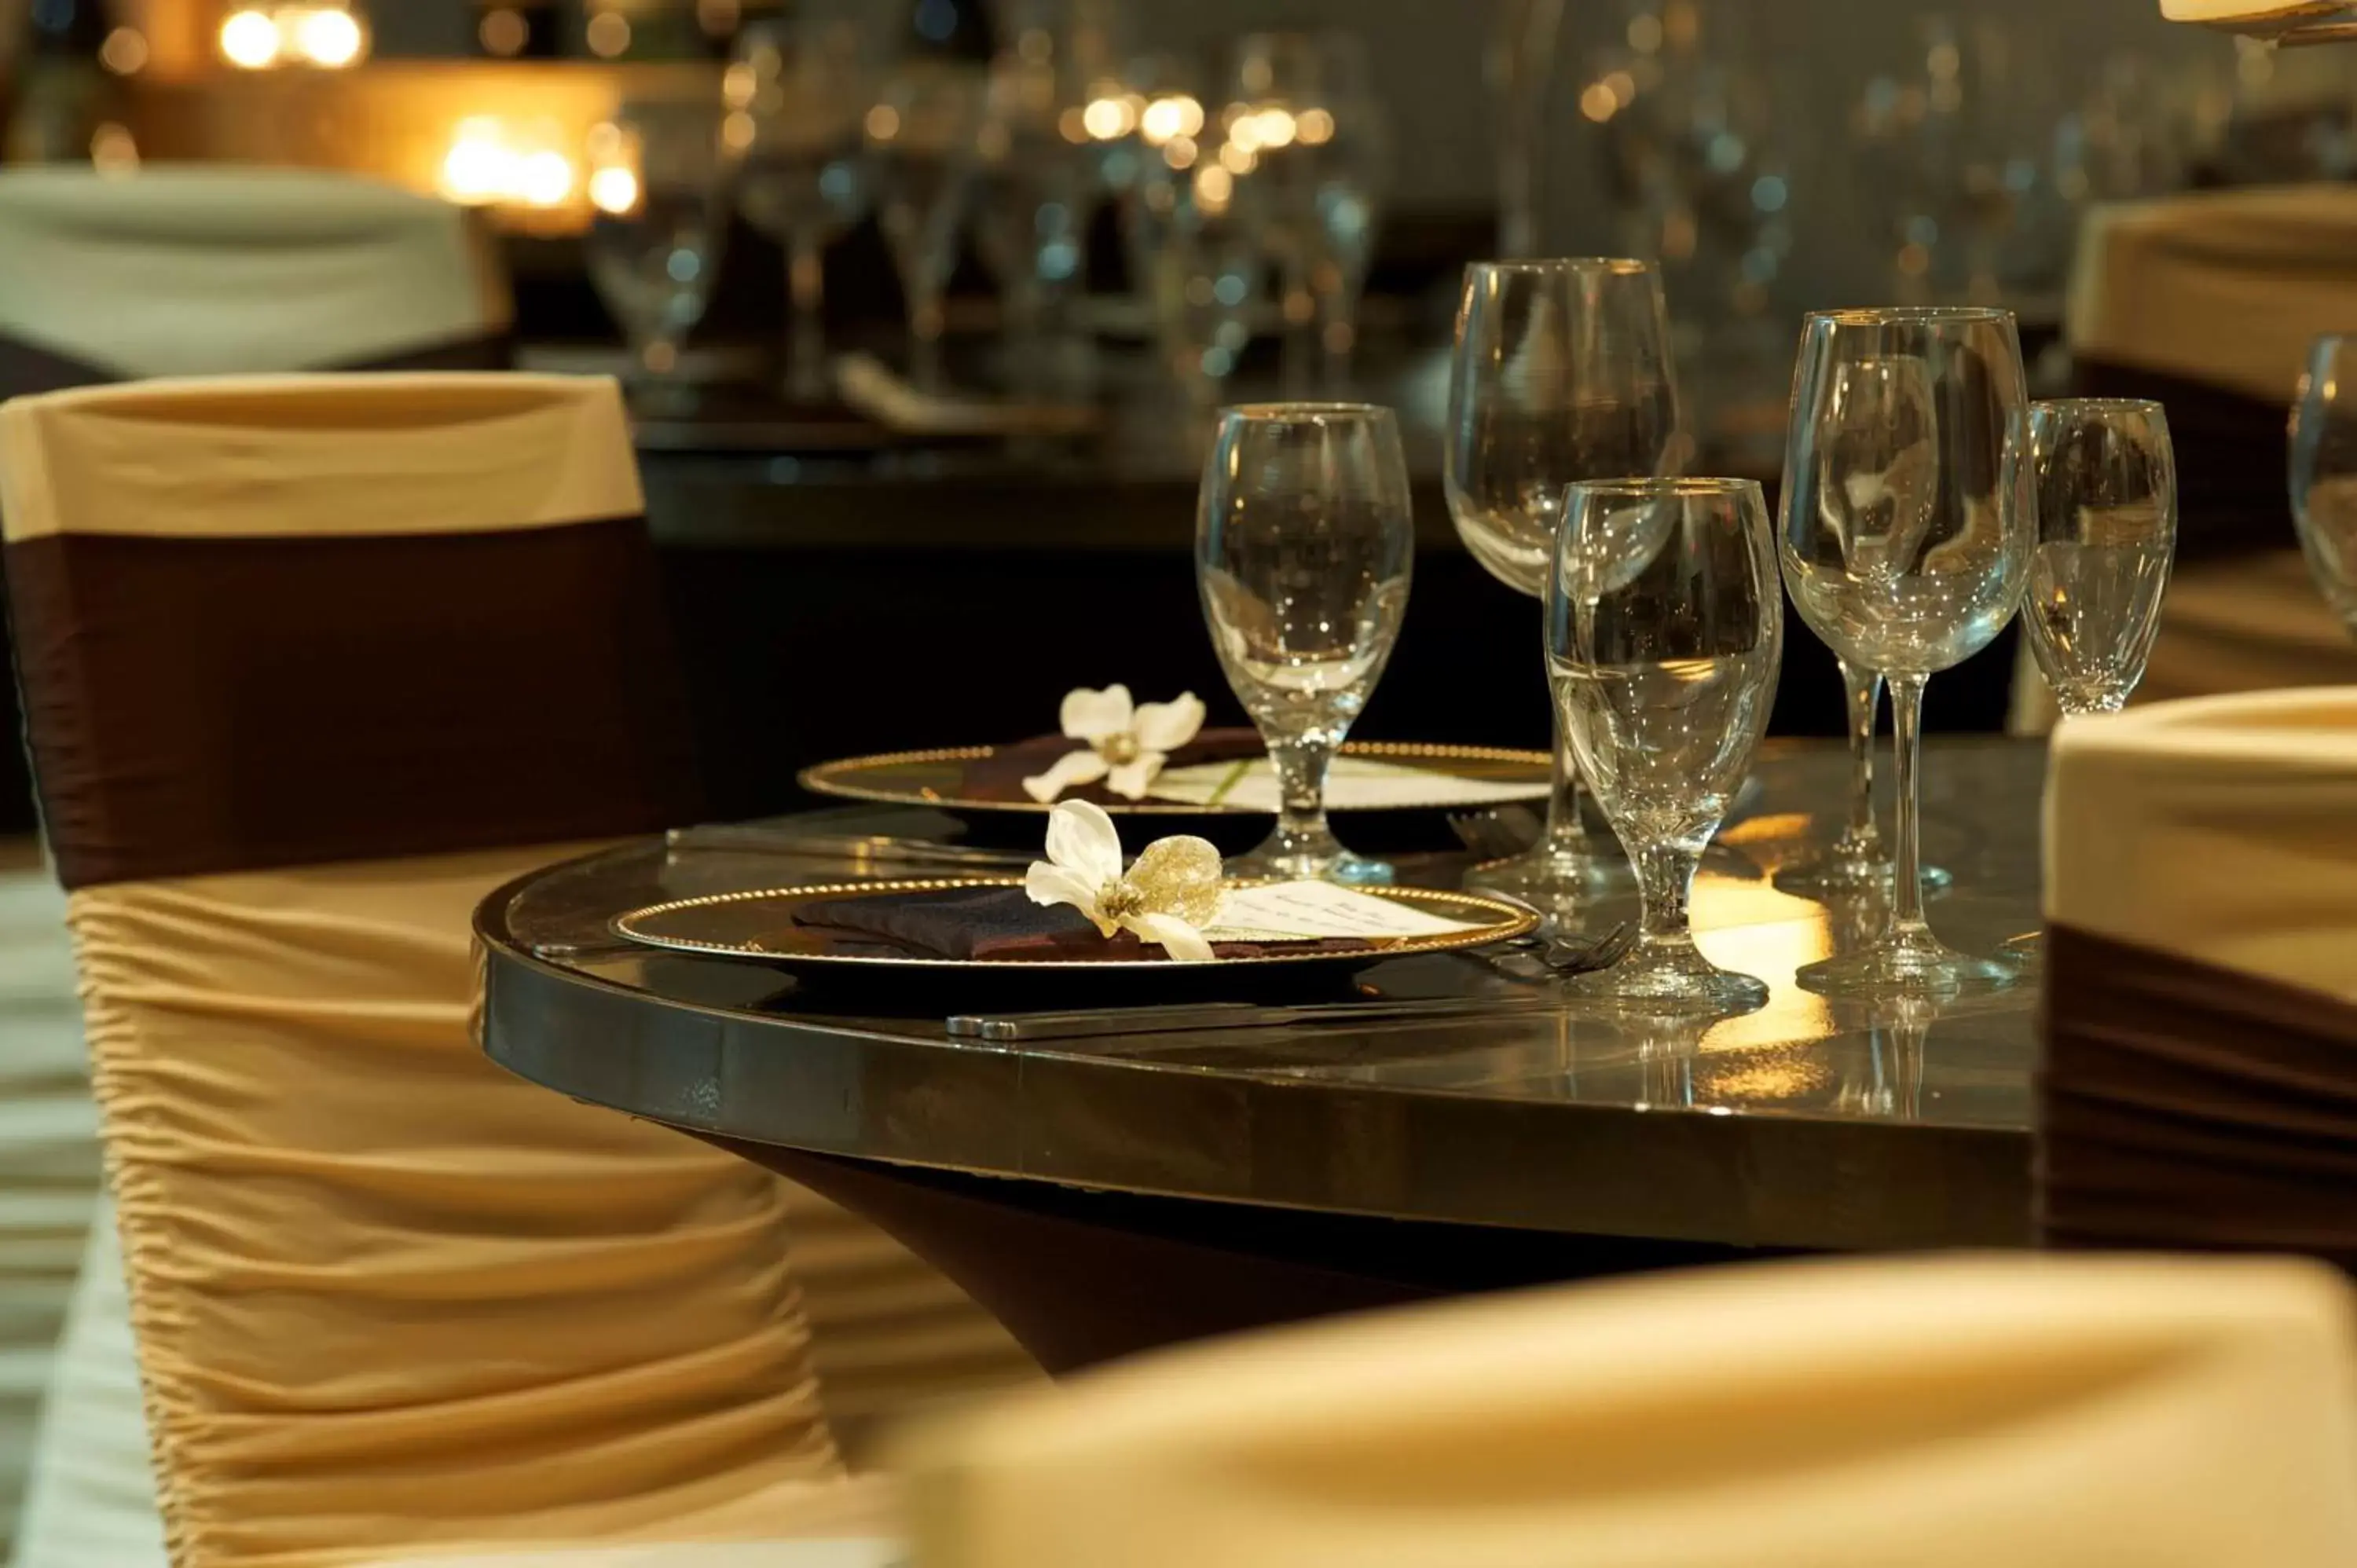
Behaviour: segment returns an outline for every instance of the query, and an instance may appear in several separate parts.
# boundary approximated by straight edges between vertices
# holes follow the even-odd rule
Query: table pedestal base
[[[1243,1330],[1475,1291],[1775,1256],[1742,1248],[1402,1221],[1066,1187],[1047,1182],[975,1176],[830,1156],[731,1140],[710,1140],[813,1190],[877,1224],[968,1292],[1052,1374],[1062,1375],[1147,1349]]]

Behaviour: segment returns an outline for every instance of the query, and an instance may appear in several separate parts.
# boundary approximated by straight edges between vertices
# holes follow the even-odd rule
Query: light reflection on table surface
[[[2034,985],[1958,1004],[1876,1005],[1816,997],[1793,984],[1795,971],[1871,933],[1878,908],[1833,906],[1777,891],[1772,877],[1838,826],[1847,763],[1842,746],[1795,743],[1769,748],[1752,810],[1725,831],[1706,859],[1693,904],[1698,945],[1717,962],[1768,982],[1770,1004],[1741,1017],[1632,1016],[1586,1002],[1538,1013],[1129,1036],[983,1048],[945,1038],[946,1013],[987,1010],[941,992],[830,997],[761,966],[619,950],[605,929],[613,914],[669,897],[850,877],[958,874],[815,854],[641,845],[550,871],[486,908],[479,920],[492,955],[490,1050],[529,1078],[662,1121],[802,1148],[1116,1187],[1484,1222],[1792,1245],[1890,1245],[2014,1241],[2025,1235]],[[1952,945],[1982,952],[2036,927],[2040,746],[1998,740],[1934,743],[1926,764],[1925,854],[1956,879],[1929,908],[1932,925]],[[1361,987],[1393,996],[1523,995],[1528,988],[1471,958],[1445,954],[1374,964]],[[1633,893],[1593,911],[1598,927],[1635,917]],[[809,820],[832,835],[871,821],[832,812]],[[1455,863],[1415,863],[1417,880],[1446,878]],[[592,1048],[579,1035],[594,1019],[608,1039]]]

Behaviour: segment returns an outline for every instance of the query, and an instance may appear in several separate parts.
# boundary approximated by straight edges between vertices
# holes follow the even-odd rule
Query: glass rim
[[[1222,421],[1248,420],[1269,423],[1306,424],[1332,420],[1380,418],[1396,419],[1396,411],[1389,405],[1362,402],[1337,401],[1285,401],[1277,400],[1226,405],[1220,412]]]
[[[1836,326],[1922,325],[1942,324],[1974,325],[2016,324],[2016,313],[2005,307],[1979,306],[1854,306],[1807,312],[1805,321],[1812,326],[1822,323]]]
[[[1482,274],[1576,275],[1596,272],[1610,275],[1638,276],[1659,274],[1658,263],[1640,258],[1591,255],[1587,256],[1524,258],[1475,261],[1465,263],[1468,276]]]
[[[2041,410],[2048,410],[2089,413],[2132,413],[2166,417],[2165,405],[2158,400],[2129,397],[2087,396],[2070,396],[2058,398],[2033,400],[2029,406],[2033,414]]]
[[[1759,480],[1737,477],[1685,476],[1631,476],[1621,478],[1575,480],[1566,482],[1566,495],[1579,492],[1641,499],[1706,498],[1764,492]]]

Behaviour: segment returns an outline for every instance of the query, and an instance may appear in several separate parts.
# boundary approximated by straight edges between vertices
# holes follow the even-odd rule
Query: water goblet
[[[2178,513],[2174,451],[2162,405],[2141,400],[2071,399],[2033,403],[2031,422],[2038,532],[2021,618],[2031,654],[2064,716],[2119,710],[2140,682],[2158,629],[2159,612],[2174,552]],[[2007,942],[2002,951],[2027,962],[2040,958],[2043,942],[2034,934]]]
[[[1842,997],[1970,993],[2012,983],[2015,965],[1956,953],[1939,942],[1924,918],[1920,865],[1921,703],[1928,678],[1988,646],[2017,609],[2027,580],[2036,530],[2025,381],[2012,314],[1984,307],[1926,307],[1815,312],[1803,328],[1790,426],[1780,542],[1785,584],[1802,618],[1851,666],[1885,671],[1893,697],[1897,757],[1897,868],[1889,928],[1877,943],[1803,970],[1803,987]]]
[[[978,163],[980,137],[985,123],[986,78],[982,72],[949,61],[910,61],[892,78],[865,120],[876,187],[877,213],[902,285],[910,331],[909,379],[920,392],[939,392],[943,384],[940,346],[945,329],[944,295],[956,263]]]
[[[1659,274],[1651,263],[1611,258],[1477,263],[1467,269],[1456,332],[1445,461],[1446,495],[1457,530],[1475,559],[1506,585],[1538,599],[1545,596],[1566,486],[1576,480],[1661,476],[1677,471],[1685,451]],[[1625,885],[1629,869],[1614,845],[1591,842],[1583,825],[1578,775],[1558,725],[1555,741],[1555,780],[1544,834],[1535,849],[1475,875],[1476,884],[1560,916],[1591,894]]]
[[[737,205],[750,227],[778,242],[787,253],[790,307],[785,391],[797,403],[821,403],[830,396],[823,311],[824,248],[866,215],[871,192],[862,123],[873,101],[856,29],[842,23],[806,18],[748,23],[737,36],[726,80],[729,112],[725,135],[743,157]]]
[[[719,104],[698,98],[629,102],[590,133],[587,146],[591,220],[584,244],[587,267],[595,287],[624,334],[632,354],[629,381],[642,397],[660,397],[676,372],[680,346],[705,312],[725,241],[736,157],[724,145]]]
[[[2291,431],[2289,485],[2294,516],[2302,548],[2317,586],[2352,634],[2357,636],[2357,340],[2336,334],[2317,338],[2299,387]]]
[[[1378,682],[1395,641],[1408,597],[1414,543],[1409,488],[1395,416],[1388,408],[1350,403],[1268,403],[1225,410],[1205,471],[1200,498],[1196,558],[1200,597],[1211,639],[1228,681],[1265,741],[1279,783],[1280,814],[1272,838],[1230,868],[1234,875],[1364,883],[1389,881],[1391,867],[1345,852],[1328,826],[1323,796],[1330,763]]]
[[[1633,478],[1574,483],[1567,490],[1547,604],[1546,653],[1555,701],[1581,770],[1637,866],[1643,908],[1641,938],[1625,960],[1575,987],[1587,995],[1674,1011],[1746,1012],[1766,1004],[1769,990],[1759,979],[1718,969],[1694,945],[1687,903],[1699,860],[1748,775],[1773,704],[1782,648],[1782,600],[1767,506],[1756,481],[1710,478]]]

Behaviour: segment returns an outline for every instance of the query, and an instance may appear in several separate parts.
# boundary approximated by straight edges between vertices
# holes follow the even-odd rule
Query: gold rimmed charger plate
[[[819,900],[1023,886],[1019,878],[940,878],[795,886],[701,897],[656,904],[619,916],[611,923],[616,934],[630,941],[668,951],[758,961],[783,967],[985,972],[999,974],[1065,972],[1168,975],[1248,967],[1363,964],[1378,959],[1477,948],[1530,934],[1539,920],[1527,908],[1476,894],[1424,888],[1384,888],[1366,891],[1451,919],[1475,923],[1468,930],[1427,937],[1387,939],[1351,950],[1282,950],[1202,964],[1177,964],[1164,959],[957,959],[876,952],[879,940],[851,938],[794,924],[797,908]]]
[[[994,756],[994,746],[978,746],[887,753],[822,762],[801,771],[800,785],[814,794],[884,804],[926,807],[959,812],[1045,815],[1052,803],[971,798],[962,793],[966,767]],[[1364,742],[1345,744],[1340,755],[1431,771],[1440,781],[1449,778],[1529,785],[1528,800],[1544,800],[1552,785],[1552,761],[1545,753],[1497,747],[1416,743]],[[1135,802],[1113,802],[1104,807],[1114,817],[1267,817],[1270,813],[1226,804],[1200,804],[1148,798]],[[1351,807],[1350,811],[1442,811],[1501,803],[1450,797],[1443,783],[1429,800],[1398,801],[1377,807]]]

